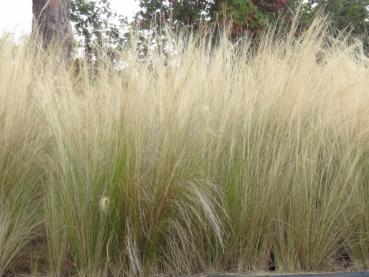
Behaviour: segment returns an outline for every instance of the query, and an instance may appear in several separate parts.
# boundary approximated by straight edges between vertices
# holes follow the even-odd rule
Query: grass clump
[[[360,43],[348,45],[344,40],[333,40],[324,29],[325,23],[317,21],[300,37],[289,36],[283,40],[270,33],[262,38],[258,49],[254,49],[246,39],[231,43],[225,35],[216,45],[205,38],[171,38],[176,54],[166,55],[154,49],[149,50],[148,61],[138,60],[135,44],[122,55],[126,60],[126,67],[120,69],[104,62],[92,70],[82,63],[78,71],[60,68],[56,60],[27,46],[14,47],[4,38],[0,44],[0,95],[3,104],[0,108],[1,147],[0,158],[0,196],[2,204],[0,238],[0,268],[1,272],[16,271],[26,249],[43,257],[43,265],[34,267],[41,272],[55,276],[149,276],[155,274],[177,274],[222,271],[243,272],[275,269],[279,271],[329,271],[367,269],[369,260],[368,171],[368,59],[362,51]],[[38,243],[34,243],[35,235],[43,237]]]

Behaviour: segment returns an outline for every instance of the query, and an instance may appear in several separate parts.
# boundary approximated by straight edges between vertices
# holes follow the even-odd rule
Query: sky
[[[15,36],[19,36],[30,33],[31,29],[32,15],[32,0],[0,0],[0,35],[5,32],[10,32],[15,34]],[[137,0],[111,0],[111,4],[114,11],[129,18],[131,18],[137,10],[138,2]]]

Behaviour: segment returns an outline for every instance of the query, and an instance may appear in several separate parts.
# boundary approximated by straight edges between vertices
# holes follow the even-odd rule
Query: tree
[[[190,0],[186,1],[180,0],[169,0],[165,1],[161,0],[140,0],[140,10],[136,16],[136,21],[139,25],[141,29],[150,29],[154,26],[160,26],[163,22],[168,23],[175,28],[186,28],[195,30],[210,19],[214,19],[214,10],[217,5],[218,7],[218,0]]]
[[[171,42],[167,40],[167,36],[161,34],[166,33],[162,26],[170,27],[175,33],[179,30],[188,30],[196,32],[204,30],[205,26],[212,28],[217,31],[231,26],[230,34],[232,38],[237,38],[239,35],[248,34],[254,37],[263,28],[274,20],[292,9],[295,9],[295,2],[300,0],[186,0],[140,0],[140,10],[135,17],[135,24],[141,32],[139,32],[138,47],[139,52],[143,57],[148,53],[148,49],[155,49],[166,55],[171,46]],[[291,21],[291,16],[285,16],[286,21]],[[216,41],[219,36],[212,36],[212,40]]]
[[[45,48],[49,46],[51,42],[60,44],[62,53],[63,60],[67,63],[71,56],[73,39],[72,30],[70,22],[70,11],[71,5],[70,0],[33,0],[33,33],[38,35],[42,41],[43,45]]]
[[[125,18],[112,11],[109,0],[98,0],[94,1],[84,0],[74,0],[72,3],[72,11],[71,18],[78,36],[77,37],[79,45],[79,48],[83,50],[84,55],[91,64],[97,62],[99,58],[99,52],[103,47],[106,54],[114,61],[116,50],[121,50],[126,40],[125,36],[127,23]]]
[[[367,7],[369,6],[369,0],[315,0],[315,6],[312,13],[316,13],[317,10],[322,10],[328,15],[333,28],[337,30],[351,29],[353,35],[361,35],[365,33],[368,29],[369,25],[369,11]]]
[[[304,21],[305,27],[309,25],[316,15],[323,11],[323,13],[327,15],[330,22],[330,26],[333,34],[338,34],[343,31],[350,32],[352,37],[361,39],[366,50],[369,51],[369,38],[368,34],[369,26],[369,12],[368,8],[369,4],[369,0],[312,0],[305,4],[306,9],[304,15],[305,19]]]
[[[291,3],[295,3],[296,0],[204,0],[191,0],[187,1],[179,0],[169,0],[165,1],[159,0],[142,0],[140,3],[141,10],[136,17],[140,23],[142,28],[149,28],[153,23],[157,24],[165,21],[177,27],[186,27],[195,30],[205,24],[211,24],[216,25],[220,23],[231,22],[233,26],[232,31],[237,32],[245,31],[252,32],[256,32],[267,24],[271,18],[277,16],[282,12],[287,10]]]
[[[247,32],[253,35],[257,34],[262,29],[273,20],[274,20],[284,12],[286,11],[289,6],[289,0],[226,0],[228,1],[222,0],[218,13],[218,17],[223,21],[232,21],[232,34],[236,35]]]

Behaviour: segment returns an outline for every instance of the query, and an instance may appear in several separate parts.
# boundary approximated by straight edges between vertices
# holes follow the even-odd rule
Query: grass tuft
[[[164,55],[161,51],[149,49],[147,62],[137,58],[134,45],[121,54],[126,60],[126,67],[118,69],[105,60],[93,70],[82,61],[77,68],[66,69],[53,57],[28,43],[17,47],[7,38],[0,39],[0,228],[0,274],[21,272],[19,264],[29,265],[29,274],[48,274],[54,276],[149,276],[155,274],[190,274],[220,271],[242,272],[274,269],[278,271],[327,271],[369,269],[369,189],[368,185],[369,175],[369,109],[369,61],[360,44],[348,44],[346,38],[334,39],[327,33],[325,21],[318,20],[305,32],[296,38],[293,31],[283,39],[271,30],[263,36],[257,49],[246,39],[231,42],[225,34],[217,43],[206,37],[169,37],[176,52]]]

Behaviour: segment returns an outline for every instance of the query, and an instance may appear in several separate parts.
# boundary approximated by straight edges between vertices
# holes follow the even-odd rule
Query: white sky
[[[0,35],[5,32],[9,32],[14,33],[18,36],[29,33],[31,31],[32,11],[32,0],[0,0]],[[138,6],[138,0],[111,0],[111,4],[114,11],[125,16],[129,18],[133,16]]]

